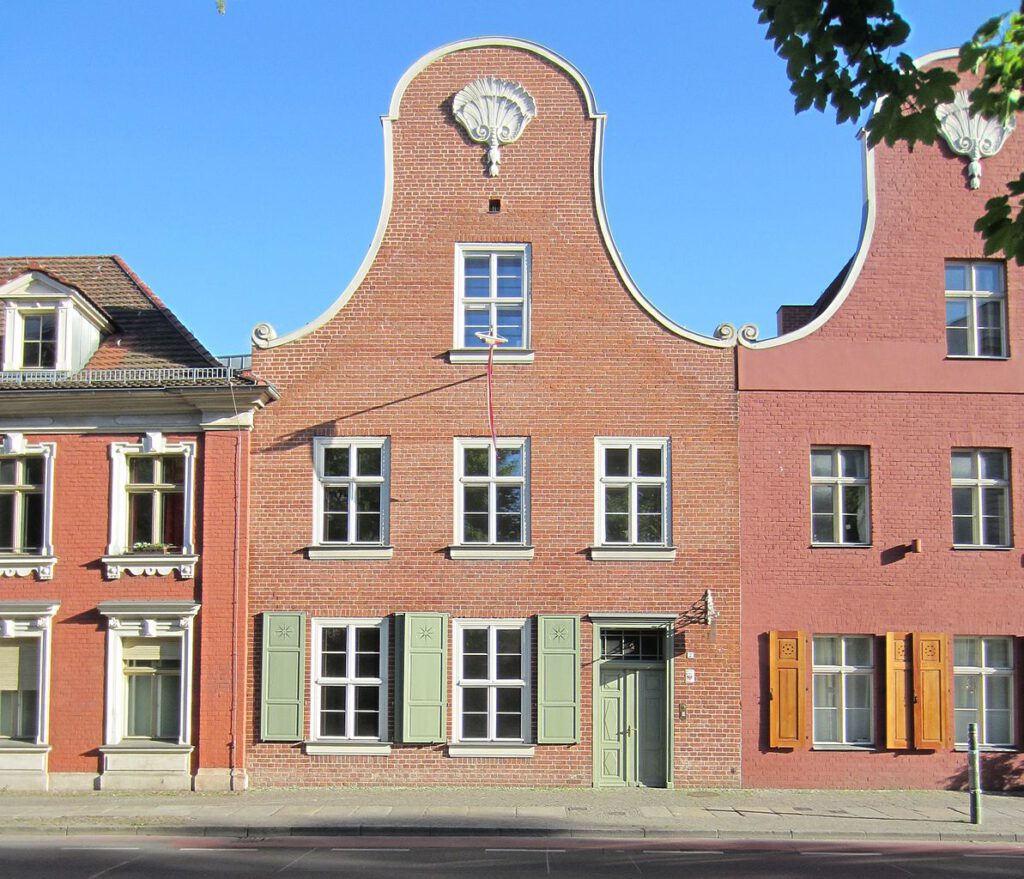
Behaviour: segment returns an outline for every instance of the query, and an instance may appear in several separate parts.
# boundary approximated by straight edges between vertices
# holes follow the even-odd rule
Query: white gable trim
[[[605,206],[602,166],[606,115],[597,111],[593,91],[582,73],[563,57],[534,42],[509,37],[491,36],[457,41],[438,48],[420,58],[401,77],[393,93],[388,115],[382,117],[385,155],[385,176],[383,202],[377,228],[367,253],[351,281],[338,298],[320,315],[301,327],[279,338],[273,327],[266,323],[259,324],[252,330],[252,342],[256,348],[274,348],[302,338],[323,326],[344,307],[361,284],[373,263],[386,231],[393,201],[393,146],[392,125],[399,117],[401,101],[408,86],[419,73],[438,60],[456,52],[473,48],[498,46],[518,49],[535,54],[558,67],[571,77],[584,95],[589,117],[595,121],[595,145],[593,159],[594,196],[599,230],[609,256],[624,286],[636,302],[657,322],[674,335],[711,347],[725,348],[735,346],[739,334],[730,325],[724,324],[717,339],[687,329],[669,318],[644,296],[631,277],[613,240]]]

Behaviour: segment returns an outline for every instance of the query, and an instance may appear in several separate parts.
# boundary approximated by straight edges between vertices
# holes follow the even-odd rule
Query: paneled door
[[[596,733],[599,743],[598,754],[599,764],[597,777],[599,786],[631,786],[664,787],[666,782],[666,761],[665,668],[641,668],[606,662],[600,669],[600,694]]]

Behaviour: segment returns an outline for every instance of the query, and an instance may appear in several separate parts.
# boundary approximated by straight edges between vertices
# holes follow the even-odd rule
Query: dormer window
[[[3,344],[1,372],[43,371],[76,372],[85,366],[98,348],[103,334],[111,332],[114,328],[108,317],[78,290],[58,281],[42,271],[34,270],[0,286],[0,307],[3,313]]]

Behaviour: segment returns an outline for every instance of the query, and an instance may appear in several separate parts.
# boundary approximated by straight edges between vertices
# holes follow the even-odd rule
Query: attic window
[[[51,311],[22,314],[22,369],[55,369],[57,360],[56,314]]]
[[[108,316],[76,288],[64,284],[42,271],[32,270],[0,286],[0,309],[2,313],[2,361],[0,371],[7,372],[53,370],[61,372],[74,372],[84,367],[99,347],[102,336],[111,332],[114,328]]]

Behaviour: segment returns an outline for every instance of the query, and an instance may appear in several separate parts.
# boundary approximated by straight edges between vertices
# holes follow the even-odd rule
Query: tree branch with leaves
[[[899,51],[910,37],[910,26],[896,10],[894,0],[753,0],[777,54],[785,60],[797,113],[812,107],[822,112],[831,104],[838,123],[859,122],[869,108],[876,107],[863,126],[869,148],[880,143],[933,144],[939,134],[938,106],[953,101],[961,73],[974,72],[979,78],[971,93],[971,112],[1008,122],[1021,108],[1021,90],[1024,83],[1024,2],[1018,11],[987,20],[961,48],[957,72],[939,67],[920,70],[908,53]],[[989,199],[974,229],[982,234],[986,255],[1000,253],[1024,266],[1024,173],[1007,184],[1007,194]]]

